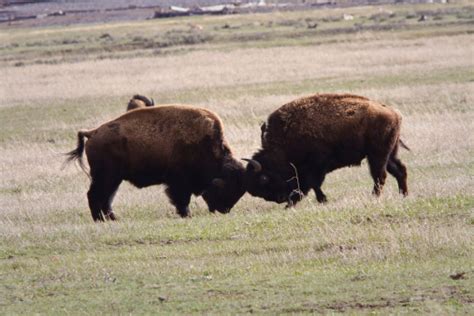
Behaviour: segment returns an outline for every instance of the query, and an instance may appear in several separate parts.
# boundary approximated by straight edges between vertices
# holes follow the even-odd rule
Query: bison
[[[133,110],[134,109],[147,107],[154,106],[155,104],[153,99],[151,97],[151,100],[144,96],[137,94],[132,97],[132,99],[130,99],[128,104],[127,107],[127,111]]]
[[[205,109],[182,105],[164,105],[159,107],[147,107],[128,112],[94,129],[79,131],[77,148],[68,153],[66,163],[78,159],[81,168],[85,170],[82,158],[85,149],[90,168],[91,185],[87,194],[90,210],[94,221],[115,220],[111,204],[119,185],[125,180],[140,188],[162,183],[167,186],[166,193],[180,216],[185,217],[190,215],[188,206],[192,195],[202,195],[211,212],[218,211],[226,214],[245,192],[243,180],[245,169],[242,163],[235,159],[223,133],[223,124],[216,114]]]
[[[282,106],[271,114],[261,128],[262,148],[249,159],[245,174],[247,191],[252,195],[279,203],[288,202],[287,206],[294,205],[313,188],[318,202],[326,202],[327,198],[321,189],[326,174],[339,168],[358,165],[367,157],[371,175],[374,181],[373,193],[379,196],[386,180],[386,170],[396,178],[400,192],[405,196],[408,194],[407,181],[407,169],[397,156],[399,144],[408,149],[400,140],[401,115],[396,111],[382,104],[357,95],[347,94],[318,94],[298,99]]]

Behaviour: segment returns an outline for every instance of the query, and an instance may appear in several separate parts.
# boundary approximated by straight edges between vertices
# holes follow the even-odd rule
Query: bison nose
[[[280,203],[282,203],[287,201],[287,196],[285,195],[279,195],[277,198],[277,202]]]

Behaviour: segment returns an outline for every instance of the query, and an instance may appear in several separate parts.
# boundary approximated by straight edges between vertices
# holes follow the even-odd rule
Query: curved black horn
[[[154,100],[155,99],[151,98],[151,106],[154,106],[155,104]]]
[[[266,129],[266,122],[263,122],[261,125],[260,130],[261,128],[261,134],[263,135],[265,133]]]
[[[262,168],[261,164],[257,161],[253,159],[242,158],[242,160],[246,161],[253,167],[253,171],[255,172],[259,172],[263,169]]]

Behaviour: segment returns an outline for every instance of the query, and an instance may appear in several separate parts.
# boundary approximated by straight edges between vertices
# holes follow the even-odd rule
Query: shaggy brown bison
[[[245,192],[243,180],[245,169],[243,165],[233,157],[232,152],[224,137],[222,122],[216,114],[208,110],[180,105],[165,105],[157,107],[148,107],[131,111],[94,129],[79,131],[77,148],[68,153],[67,162],[77,159],[83,169],[82,154],[85,149],[90,168],[91,185],[87,195],[93,220],[116,219],[111,206],[114,195],[122,181],[126,180],[140,188],[156,184],[163,184],[167,186],[166,193],[179,214],[183,217],[189,216],[189,205],[191,194],[202,195],[211,212],[218,211],[226,214]]]
[[[313,188],[319,202],[326,202],[326,197],[321,188],[326,174],[336,169],[348,166],[360,165],[361,161],[367,157],[374,184],[373,193],[378,196],[384,185],[387,171],[396,178],[400,192],[404,195],[408,195],[407,182],[407,171],[405,166],[397,157],[399,144],[408,149],[400,140],[401,115],[396,111],[384,105],[360,96],[348,94],[319,94],[299,99],[282,106],[270,115],[267,122],[262,125],[261,130],[262,149],[253,155],[252,159],[247,159],[246,181],[247,191],[252,195],[279,203],[288,202],[288,206],[296,203]]]
[[[137,94],[132,97],[132,99],[130,99],[128,104],[127,107],[127,111],[129,111],[138,108],[142,108],[147,107],[154,106],[154,101],[152,98],[151,100],[144,96],[140,95]]]

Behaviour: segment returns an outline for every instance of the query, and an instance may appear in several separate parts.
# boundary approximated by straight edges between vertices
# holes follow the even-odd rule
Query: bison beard
[[[78,160],[83,170],[82,154],[85,149],[90,168],[91,185],[87,195],[92,216],[95,221],[107,219],[116,220],[112,208],[112,201],[121,182],[125,180],[140,188],[162,183],[167,186],[166,193],[180,216],[185,217],[190,215],[188,206],[192,194],[202,195],[211,212],[218,211],[226,214],[245,192],[243,182],[244,168],[242,164],[233,158],[231,150],[224,138],[222,123],[216,114],[206,110],[187,106],[169,105],[171,106],[149,107],[128,112],[114,120],[108,122],[95,129],[78,133],[78,144],[76,149],[68,153],[68,161]]]
[[[400,192],[405,196],[408,192],[406,167],[397,157],[399,145],[408,149],[400,140],[401,117],[399,113],[381,104],[363,97],[349,94],[320,94],[299,99],[284,105],[270,115],[266,123],[261,126],[261,134],[262,148],[251,159],[247,159],[246,182],[247,191],[252,195],[279,203],[287,202],[289,207],[295,204],[312,189],[315,191],[317,201],[321,203],[328,201],[321,187],[327,173],[342,167],[359,165],[365,157],[368,161],[371,175],[374,181],[373,193],[379,196],[385,183],[387,171],[396,178]]]

